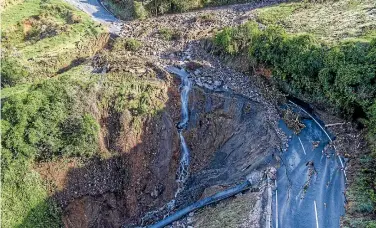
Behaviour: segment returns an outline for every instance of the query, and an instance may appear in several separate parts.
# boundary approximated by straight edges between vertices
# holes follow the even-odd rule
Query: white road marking
[[[267,181],[268,185],[268,196],[267,205],[268,205],[267,207],[268,209],[266,217],[266,228],[271,228],[272,226],[270,225],[272,225],[271,221],[272,211],[272,190],[270,184],[270,180],[268,177]]]
[[[326,135],[330,141],[330,142],[334,142],[333,141],[330,137],[326,131],[315,118],[311,115],[305,110],[301,107],[290,100],[289,102],[293,104],[304,112],[311,117],[322,130]],[[340,161],[343,171],[346,181],[347,183],[347,177],[344,166],[342,160],[339,155],[337,155]],[[337,150],[334,145],[334,148],[337,152]]]
[[[339,160],[341,164],[342,169],[347,183],[347,180],[348,182],[347,177],[344,165],[340,156],[338,155]],[[336,147],[334,146],[335,151],[337,151]]]
[[[314,201],[315,216],[316,218],[316,228],[319,228],[318,216],[317,211],[316,201]]]
[[[303,149],[304,154],[306,155],[306,152],[303,144],[299,136],[298,137],[299,141]]]
[[[276,225],[275,223],[276,227],[277,228],[278,228],[278,191],[276,188]]]

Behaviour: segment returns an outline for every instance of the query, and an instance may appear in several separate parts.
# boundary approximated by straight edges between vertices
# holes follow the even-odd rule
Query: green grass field
[[[2,87],[7,87],[22,83],[29,83],[33,81],[55,76],[59,70],[70,65],[74,60],[87,57],[94,54],[100,48],[94,45],[96,40],[100,39],[101,35],[106,32],[102,26],[92,21],[89,16],[73,8],[64,2],[59,0],[49,0],[45,1],[37,0],[27,0],[20,4],[12,5],[4,9],[1,16],[2,24],[2,47],[3,51],[2,62],[2,77],[3,75]],[[21,76],[16,77],[16,74]]]
[[[372,0],[343,0],[339,1],[329,1],[322,3],[297,2],[293,3],[281,4],[274,6],[262,8],[256,10],[257,20],[265,25],[278,24],[285,28],[290,33],[310,33],[322,41],[329,43],[351,39],[370,40],[376,37],[376,23],[374,14],[372,13],[376,6],[376,1]]]

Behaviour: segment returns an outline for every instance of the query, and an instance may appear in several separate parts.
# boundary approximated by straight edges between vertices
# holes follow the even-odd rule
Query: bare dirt
[[[125,136],[118,133],[127,127],[129,122],[116,115],[109,114],[102,122],[102,128],[106,128],[108,133],[104,138],[110,142],[102,142],[113,155],[108,159],[94,159],[82,166],[69,170],[65,183],[65,188],[53,196],[64,210],[63,220],[66,227],[118,227],[123,224],[130,224],[136,222],[143,213],[161,205],[172,198],[175,190],[175,173],[177,166],[179,147],[175,124],[179,117],[179,113],[172,109],[173,105],[167,105],[168,109],[157,116],[144,119],[144,123],[141,135],[129,134]],[[171,102],[178,103],[174,97],[178,93],[174,91],[170,93]],[[171,90],[177,90],[173,86]]]
[[[273,158],[273,154],[280,146],[282,136],[277,127],[279,116],[274,104],[265,98],[252,78],[223,64],[221,59],[210,54],[210,48],[206,39],[225,26],[241,24],[253,17],[252,9],[275,3],[274,0],[256,4],[247,4],[207,9],[183,14],[169,15],[144,20],[117,24],[121,29],[120,36],[137,39],[143,43],[141,49],[136,52],[126,52],[124,57],[128,59],[135,58],[145,59],[146,68],[159,74],[166,65],[191,66],[193,61],[197,64],[191,68],[191,80],[197,85],[190,94],[190,116],[189,129],[185,133],[186,140],[191,151],[191,175],[183,192],[176,201],[178,209],[200,198],[206,189],[215,186],[230,186],[244,180],[251,170],[265,168]],[[148,212],[159,208],[173,199],[176,188],[176,174],[180,153],[176,124],[180,119],[180,95],[178,89],[179,82],[166,76],[158,79],[166,81],[168,96],[166,107],[159,115],[142,119],[142,130],[138,133],[130,131],[124,135],[130,123],[126,113],[121,114],[108,110],[96,115],[101,126],[100,145],[105,156],[94,159],[80,166],[70,168],[62,178],[64,186],[58,182],[59,190],[52,196],[63,209],[63,219],[65,227],[118,227],[124,225],[140,224],[140,219]],[[252,199],[254,194],[264,195],[257,200],[251,202],[258,204],[253,214],[243,218],[243,224],[261,224],[261,220],[265,220],[264,213],[264,201],[265,187],[249,195]],[[170,28],[177,39],[167,40],[160,36],[161,28]],[[127,72],[143,74],[136,66],[132,66]],[[212,20],[203,20],[206,15],[211,15]],[[115,63],[107,68],[116,69]],[[213,93],[214,90],[225,91]]]

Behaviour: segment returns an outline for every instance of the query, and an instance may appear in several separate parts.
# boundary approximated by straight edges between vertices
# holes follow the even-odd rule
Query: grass
[[[14,95],[27,92],[27,91],[31,85],[32,84],[21,84],[13,87],[3,88],[1,91],[1,99],[8,98],[6,97],[14,96]]]
[[[280,24],[284,22],[288,17],[294,13],[294,11],[302,7],[303,3],[292,3],[288,4],[282,4],[275,6],[268,7],[262,8],[256,10],[256,14],[257,20],[261,23],[268,25],[273,24]]]
[[[295,3],[280,4],[276,6],[261,8],[256,10],[257,20],[267,25],[276,24],[282,25],[289,33],[309,33],[321,40],[330,43],[350,39],[357,39],[370,40],[376,37],[375,31],[376,27],[376,22],[372,13],[372,9],[376,8],[376,2],[372,0],[343,0],[339,1],[329,1],[322,3],[303,3],[299,2]]]
[[[1,123],[2,133],[2,172],[1,176],[2,186],[1,198],[2,214],[1,227],[61,227],[60,211],[57,207],[49,198],[50,194],[46,183],[32,167],[37,160],[47,160],[59,157],[70,156],[89,157],[96,153],[97,143],[93,139],[97,133],[85,133],[94,129],[97,124],[85,110],[81,97],[89,97],[93,82],[97,80],[96,76],[86,73],[84,67],[77,67],[55,78],[34,83],[22,84],[2,90],[2,119]],[[86,144],[88,155],[81,154],[85,149],[79,146]],[[72,129],[76,129],[71,136],[65,129]],[[84,142],[89,139],[90,145]],[[74,153],[75,149],[79,153]]]
[[[47,77],[54,76],[61,69],[69,65],[73,61],[79,58],[84,58],[92,55],[105,44],[105,29],[91,20],[89,16],[84,13],[73,8],[60,0],[28,0],[23,3],[7,7],[1,15],[2,23],[2,39],[3,57],[12,63],[8,73],[2,69],[2,74],[6,76],[12,72],[23,70],[27,75],[17,79],[17,83],[29,83]],[[33,33],[33,39],[30,39],[30,33]],[[12,83],[7,86],[11,86],[15,83]],[[52,31],[46,31],[46,28]]]
[[[1,19],[2,27],[2,31],[7,29],[13,26],[17,25],[17,23],[22,21],[23,20],[33,16],[39,15],[41,11],[40,4],[40,0],[27,0],[23,2],[25,3],[13,5],[8,7],[2,12]]]
[[[28,168],[27,164],[22,164],[21,162],[17,162],[7,169],[5,174],[3,174],[2,181],[3,186],[1,194],[2,202],[2,208],[1,215],[2,219],[1,224],[2,227],[26,227],[30,228],[35,227],[60,227],[61,223],[60,218],[60,212],[53,203],[48,200],[48,191],[43,181],[38,173]]]
[[[230,228],[243,227],[245,222],[249,219],[249,213],[254,209],[256,202],[257,194],[251,193],[244,193],[246,194],[239,195],[230,200],[226,200],[217,204],[213,206],[209,206],[204,209],[197,212],[194,217],[195,219],[194,226],[197,227],[215,228],[220,227],[226,227]]]

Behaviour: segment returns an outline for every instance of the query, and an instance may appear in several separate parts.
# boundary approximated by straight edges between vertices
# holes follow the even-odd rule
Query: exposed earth
[[[244,181],[255,170],[261,171],[260,182],[248,191],[209,208],[200,210],[174,223],[172,227],[217,227],[226,223],[225,227],[263,227],[272,223],[272,211],[275,183],[267,174],[272,169],[276,170],[280,158],[277,156],[288,141],[286,135],[279,127],[280,113],[270,92],[265,92],[264,84],[256,77],[250,77],[243,72],[249,71],[248,66],[241,64],[240,59],[227,59],[214,55],[215,49],[208,40],[218,29],[243,23],[254,17],[252,9],[276,3],[276,1],[267,1],[257,4],[246,4],[212,8],[180,14],[166,15],[141,21],[133,21],[123,22],[117,19],[96,0],[90,1],[66,0],[70,3],[89,14],[96,20],[107,25],[113,36],[131,37],[142,42],[142,48],[136,52],[126,52],[124,58],[136,60],[125,70],[142,76],[145,72],[154,72],[159,78],[149,80],[158,85],[161,92],[159,99],[167,101],[165,108],[155,116],[143,119],[141,131],[136,132],[130,128],[133,123],[129,113],[117,114],[109,110],[96,116],[101,124],[101,132],[100,143],[102,151],[106,151],[113,156],[109,159],[98,159],[84,165],[73,160],[62,176],[56,174],[57,167],[50,164],[41,165],[38,169],[57,186],[59,190],[53,197],[63,209],[63,220],[65,227],[129,227],[152,224],[173,211],[166,208],[167,203],[176,200],[175,209],[179,209],[205,197]],[[176,126],[180,120],[181,110],[179,79],[163,69],[170,65],[183,67],[190,72],[190,80],[195,84],[189,95],[189,124],[184,136],[191,153],[190,176],[182,193],[175,197],[177,187],[176,174],[179,165],[180,153],[179,137]],[[99,72],[108,73],[116,69],[116,63],[97,63],[94,56],[94,68]],[[165,39],[161,33],[162,28],[170,28],[173,34],[173,39]],[[136,61],[143,61],[141,65]],[[308,140],[307,145],[313,143]]]

